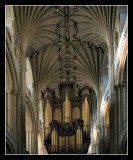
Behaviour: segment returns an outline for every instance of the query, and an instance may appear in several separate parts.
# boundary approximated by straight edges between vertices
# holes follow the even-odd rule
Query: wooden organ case
[[[59,85],[59,90],[60,98],[55,98],[55,93],[50,88],[46,88],[42,93],[42,94],[44,101],[44,144],[49,154],[83,154],[87,153],[90,143],[90,115],[91,109],[90,105],[91,99],[90,95],[93,90],[87,86],[85,86],[79,91],[79,95],[77,96],[74,95],[74,84],[72,83],[63,83]]]

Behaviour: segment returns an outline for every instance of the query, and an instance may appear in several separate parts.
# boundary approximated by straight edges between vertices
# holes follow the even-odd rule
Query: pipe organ
[[[90,117],[91,111],[90,106],[91,98],[90,94],[94,91],[87,86],[84,86],[79,92],[79,96],[75,96],[74,93],[74,84],[72,83],[61,83],[59,86],[59,90],[60,98],[56,98],[55,96],[55,92],[50,89],[51,88],[46,88],[42,93],[42,94],[44,101],[44,144],[49,154],[55,153],[58,154],[62,154],[87,153],[88,148],[90,144]]]

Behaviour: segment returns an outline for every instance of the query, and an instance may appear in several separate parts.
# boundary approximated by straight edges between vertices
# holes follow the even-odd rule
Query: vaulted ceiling
[[[21,45],[23,48],[31,63],[35,88],[43,90],[44,88],[48,86],[56,90],[61,82],[66,82],[71,81],[75,82],[75,90],[77,90],[85,85],[92,87],[95,91],[99,87],[104,57],[108,49],[108,45],[112,43],[114,32],[117,6],[14,6],[13,8],[15,17],[16,29]]]

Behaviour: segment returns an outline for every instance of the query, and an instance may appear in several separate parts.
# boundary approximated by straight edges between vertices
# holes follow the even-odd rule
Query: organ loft
[[[91,108],[93,107],[92,103],[93,99],[92,100],[91,95],[95,93],[92,89],[87,86],[85,86],[80,90],[78,95],[76,96],[75,97],[74,90],[74,84],[72,83],[63,83],[59,85],[59,92],[60,98],[56,98],[55,95],[54,91],[51,90],[53,89],[47,88],[45,89],[42,94],[43,95],[44,103],[44,111],[47,118],[45,119],[44,126],[44,134],[45,132],[44,139],[44,144],[49,154],[50,153],[55,153],[60,154],[67,153],[71,154],[76,153],[87,153],[87,148],[89,147],[91,139],[90,134],[90,124]]]

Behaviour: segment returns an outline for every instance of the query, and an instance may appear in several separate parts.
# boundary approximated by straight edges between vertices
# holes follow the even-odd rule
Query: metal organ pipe
[[[48,99],[47,100],[45,110],[45,118],[44,116],[45,120],[45,138],[47,138],[49,133],[49,124],[52,120],[52,109]]]

